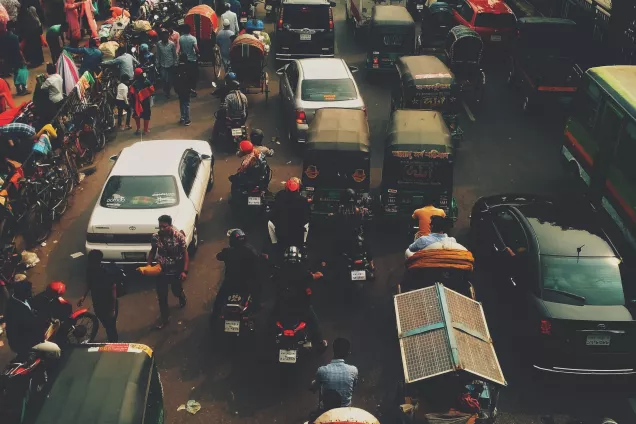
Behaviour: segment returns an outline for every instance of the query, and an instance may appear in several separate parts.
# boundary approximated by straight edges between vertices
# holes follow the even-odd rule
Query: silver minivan
[[[292,61],[284,67],[279,69],[277,73],[280,77],[280,96],[282,112],[290,141],[306,142],[308,125],[312,120],[316,111],[325,108],[339,108],[367,110],[353,75],[359,69],[347,65],[345,61],[339,58],[311,58]]]

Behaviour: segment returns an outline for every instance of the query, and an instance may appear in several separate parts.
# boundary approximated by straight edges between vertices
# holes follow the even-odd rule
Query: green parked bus
[[[636,66],[603,66],[589,69],[585,75],[573,106],[572,114],[566,122],[564,143],[562,151],[568,167],[588,185],[588,196],[596,207],[602,207],[618,225],[632,247],[636,247]]]

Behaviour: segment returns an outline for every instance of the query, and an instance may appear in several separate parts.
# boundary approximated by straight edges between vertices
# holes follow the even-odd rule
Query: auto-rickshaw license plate
[[[502,37],[499,35],[492,35],[490,38],[491,41],[497,41],[497,42],[502,40]]]
[[[611,337],[610,335],[588,335],[586,341],[586,345],[589,346],[608,346],[610,345]]]
[[[178,25],[183,25],[185,21],[184,19],[179,19],[177,22]]]
[[[261,198],[259,197],[248,197],[248,205],[261,205]]]
[[[236,333],[240,332],[240,321],[232,321],[228,320],[226,321],[225,322],[225,327],[224,332]]]
[[[416,5],[417,10],[423,10],[424,6],[423,4],[420,4]]]
[[[366,280],[366,271],[362,270],[357,270],[359,271],[351,271],[351,277],[352,281],[362,281]]]
[[[242,129],[240,128],[232,128],[231,133],[232,136],[238,136],[242,135]]]
[[[310,41],[311,39],[311,34],[300,34],[300,41]]]
[[[244,17],[240,18],[240,23],[245,23],[247,22],[247,18],[245,17],[246,18],[242,18]]]
[[[295,350],[285,350],[281,349],[279,352],[279,362],[282,363],[296,363],[297,361],[297,351]]]

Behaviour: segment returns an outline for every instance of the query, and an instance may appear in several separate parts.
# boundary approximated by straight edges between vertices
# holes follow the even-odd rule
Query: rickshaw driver
[[[427,235],[431,233],[431,220],[433,216],[439,216],[445,219],[446,215],[445,211],[434,206],[431,199],[425,199],[426,201],[425,206],[416,210],[413,212],[412,219],[417,219],[418,221],[419,230],[416,235],[416,238]]]

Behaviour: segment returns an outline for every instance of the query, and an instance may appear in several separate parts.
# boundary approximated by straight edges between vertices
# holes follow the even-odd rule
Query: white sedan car
[[[199,241],[197,227],[206,192],[211,190],[213,183],[214,158],[209,142],[193,140],[163,140],[138,142],[122,150],[119,155],[111,158],[115,163],[92,213],[87,229],[86,252],[97,249],[103,252],[105,262],[113,262],[123,265],[145,264],[150,247],[151,235],[158,231],[158,218],[162,215],[170,215],[176,229],[184,230],[191,255],[196,251]]]

